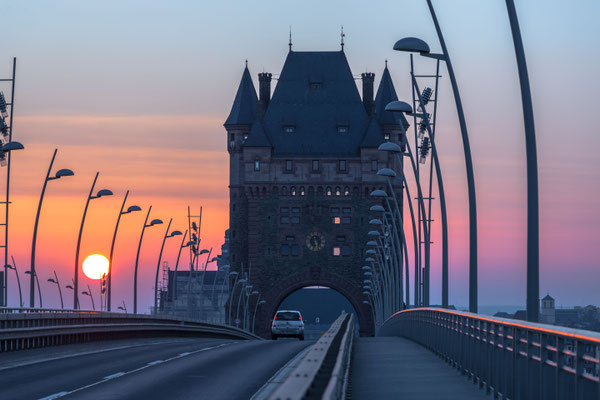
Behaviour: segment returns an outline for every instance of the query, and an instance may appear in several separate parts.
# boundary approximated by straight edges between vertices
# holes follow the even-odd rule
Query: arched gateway
[[[266,337],[270,336],[270,329],[272,318],[279,306],[287,296],[299,289],[310,286],[325,286],[335,290],[347,298],[356,311],[359,324],[359,332],[361,336],[373,336],[374,332],[374,323],[369,306],[362,303],[364,297],[352,282],[338,275],[323,270],[319,267],[311,267],[307,271],[293,275],[283,280],[275,287],[274,287],[262,297],[266,302],[260,309],[257,319],[256,328],[259,335]]]
[[[385,105],[397,98],[389,71],[385,67],[375,98],[374,93],[375,73],[362,73],[362,99],[343,51],[298,52],[290,50],[271,97],[272,74],[264,72],[258,75],[259,97],[247,66],[244,70],[231,111],[225,123],[227,149],[230,156],[230,197],[229,264],[237,279],[245,279],[252,292],[249,308],[253,310],[258,298],[267,302],[257,309],[259,333],[267,332],[271,317],[283,299],[293,291],[306,286],[323,285],[338,291],[348,299],[358,313],[361,335],[373,334],[373,321],[363,293],[363,269],[366,255],[371,207],[375,200],[368,195],[375,189],[388,189],[386,178],[376,174],[383,167],[400,168],[398,159],[378,150],[378,146],[387,141],[401,143],[402,128],[394,116],[384,111]],[[394,180],[394,191],[401,197],[400,181]],[[236,299],[242,285],[235,286]]]

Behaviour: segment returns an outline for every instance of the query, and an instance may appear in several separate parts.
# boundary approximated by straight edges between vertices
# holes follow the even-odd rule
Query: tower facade
[[[308,286],[320,285],[331,287],[347,297],[358,314],[361,334],[368,335],[374,333],[370,307],[364,304],[362,267],[366,256],[370,215],[369,209],[375,202],[369,195],[374,189],[384,189],[389,192],[385,178],[377,175],[378,170],[385,167],[397,168],[397,160],[376,148],[385,141],[400,142],[402,129],[395,117],[384,111],[385,104],[397,98],[387,66],[374,99],[374,73],[362,74],[362,99],[355,82],[344,52],[302,52],[290,51],[271,97],[271,73],[259,73],[259,99],[246,66],[230,114],[225,124],[230,162],[230,268],[246,279],[267,303],[258,310],[257,332],[268,332],[272,316],[283,299],[295,290]],[[401,195],[399,179],[394,185],[394,191]]]

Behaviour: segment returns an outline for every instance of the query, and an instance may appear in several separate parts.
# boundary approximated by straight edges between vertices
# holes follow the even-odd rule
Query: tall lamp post
[[[75,175],[71,169],[61,169],[56,172],[54,177],[50,177],[51,170],[57,153],[57,149],[55,149],[43,184],[39,202],[38,205],[34,226],[32,243],[30,267],[30,307],[34,308],[35,298],[35,285],[34,281],[35,271],[35,258],[37,234],[41,210],[45,192],[48,182],[54,180],[59,179],[62,177]]]
[[[158,279],[161,261],[165,243],[167,238],[170,238],[176,236],[182,235],[181,231],[176,230],[171,232],[170,234],[168,233],[172,222],[172,218],[171,217],[166,230],[163,239],[159,255],[157,265],[155,281],[154,302],[154,314],[157,314],[158,300]]]
[[[88,283],[88,291],[82,291],[81,293],[90,297],[92,305],[93,310],[95,311],[95,305],[91,289]]]
[[[127,190],[120,210],[118,216],[112,240],[109,261],[109,267],[107,283],[107,311],[110,312],[111,310],[111,296],[112,292],[111,288],[113,264],[113,255],[116,238],[121,216],[127,214],[134,212],[141,211],[140,207],[136,205],[129,206],[125,212],[124,209],[129,192],[129,190]]]
[[[19,291],[20,305],[21,309],[24,305],[22,295],[22,291],[21,287],[20,280],[16,264],[13,256],[11,256],[12,261],[13,263],[12,265],[8,264],[6,265],[6,269],[11,269],[15,271],[18,287]]]
[[[58,289],[59,294],[61,303],[61,309],[64,309],[64,305],[61,287],[60,286],[59,280],[55,270],[53,270],[55,278],[50,278],[49,277],[48,282],[56,284]]]
[[[257,300],[258,300],[255,305],[255,307],[252,322],[252,329],[251,331],[254,335],[255,330],[256,316],[258,307],[261,305],[265,304],[267,302],[264,300],[260,300],[260,294]]]
[[[133,297],[134,309],[133,313],[137,315],[137,277],[138,273],[139,257],[143,238],[144,234],[146,228],[163,223],[163,221],[159,219],[154,219],[148,224],[148,220],[152,207],[150,205],[141,233],[139,243],[137,251],[135,267],[134,272],[134,284]]]
[[[42,297],[41,288],[40,286],[38,277],[36,272],[33,272],[34,277],[30,279],[33,280],[35,279],[35,283],[37,284],[40,307],[41,308],[43,308],[43,304]],[[25,275],[26,274],[32,275],[31,271],[25,271]],[[36,307],[35,306],[31,307],[32,308]]]
[[[178,297],[177,296],[177,275],[178,267],[182,250],[183,250],[183,248],[189,247],[195,244],[195,242],[191,240],[184,244],[185,240],[187,236],[188,230],[186,230],[183,235],[182,240],[178,253],[175,266],[175,271],[174,290],[173,288],[174,298]]]
[[[523,113],[526,145],[527,191],[527,308],[527,319],[531,322],[538,322],[539,316],[539,203],[536,142],[532,100],[525,55],[516,11],[513,0],[506,0],[506,4],[512,33],[518,69],[520,83]]]
[[[446,44],[438,21],[431,0],[427,0],[428,5],[442,49],[442,54],[438,54],[430,53],[430,49],[427,43],[420,39],[416,38],[405,38],[398,41],[394,46],[394,50],[414,53],[418,53],[422,56],[439,60],[445,61],[451,83],[457,111],[461,133],[464,154],[467,179],[469,207],[469,311],[477,313],[477,226],[476,197],[473,166],[469,138],[460,93]]]
[[[74,297],[73,306],[75,310],[77,308],[78,300],[78,284],[79,260],[80,248],[83,230],[86,216],[89,204],[91,200],[99,198],[106,196],[112,196],[113,192],[107,189],[103,189],[97,192],[97,193],[94,197],[93,193],[98,176],[100,172],[97,172],[94,179],[89,193],[87,197],[86,203],[83,214],[79,232],[78,237],[75,259],[74,276]]]

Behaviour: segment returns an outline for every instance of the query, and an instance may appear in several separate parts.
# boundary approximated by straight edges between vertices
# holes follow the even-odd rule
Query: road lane
[[[310,343],[289,340],[275,341],[240,341],[201,338],[197,339],[182,339],[144,344],[88,354],[76,355],[0,370],[0,399],[50,399],[54,398],[71,399],[158,399],[162,398],[175,399],[179,398],[242,399],[250,398],[280,367]]]

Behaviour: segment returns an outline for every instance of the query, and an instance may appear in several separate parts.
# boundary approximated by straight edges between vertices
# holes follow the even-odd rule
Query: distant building
[[[225,323],[225,305],[229,298],[228,272],[224,271],[192,271],[186,270],[177,272],[168,270],[168,282],[166,290],[161,291],[158,314],[174,315],[203,320],[207,322],[220,323]]]
[[[230,229],[225,230],[225,237],[223,245],[221,247],[221,254],[217,256],[217,265],[219,270],[223,270],[223,267],[230,265],[230,248],[229,250],[230,244]]]
[[[556,321],[555,304],[555,300],[548,293],[542,300],[541,315],[540,322],[551,324],[554,324]]]

